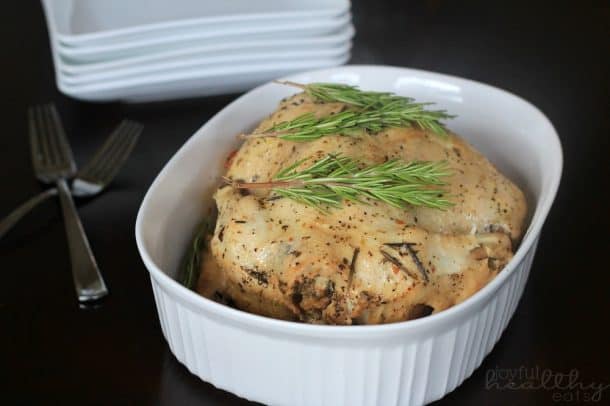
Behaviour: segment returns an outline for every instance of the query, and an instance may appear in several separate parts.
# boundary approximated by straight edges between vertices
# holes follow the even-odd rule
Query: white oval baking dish
[[[248,399],[270,404],[299,405],[418,405],[439,399],[467,378],[491,350],[510,320],[525,286],[542,226],[556,194],[562,171],[562,154],[559,139],[551,123],[537,108],[517,96],[484,84],[445,75],[404,68],[376,66],[344,66],[300,74],[288,78],[298,82],[346,82],[371,90],[383,90],[411,96],[421,101],[433,101],[458,117],[448,123],[450,129],[464,137],[482,152],[508,176],[524,189],[529,199],[531,218],[526,234],[514,258],[493,281],[466,301],[447,310],[418,320],[375,326],[321,326],[282,321],[242,312],[208,300],[185,288],[174,280],[178,265],[196,225],[211,202],[211,193],[223,171],[222,165],[228,153],[238,145],[235,135],[253,128],[256,123],[276,108],[278,101],[295,90],[272,83],[261,86],[235,100],[205,124],[174,156],[156,178],[145,197],[137,217],[136,236],[139,251],[150,274],[162,330],[172,352],[192,373],[220,388]]]

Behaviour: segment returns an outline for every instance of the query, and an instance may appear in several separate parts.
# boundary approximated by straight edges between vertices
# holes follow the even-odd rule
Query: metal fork
[[[43,182],[56,184],[62,208],[71,260],[73,279],[77,295],[79,301],[89,301],[98,299],[108,294],[105,283],[100,273],[66,182],[66,178],[73,176],[76,171],[76,166],[58,114],[53,105],[45,105],[29,109],[30,141],[33,165],[38,179]]]
[[[143,128],[141,124],[128,120],[124,120],[94,155],[90,161],[82,168],[76,176],[72,184],[72,195],[80,197],[92,196],[99,193],[109,184],[119,171],[131,153]]]
[[[101,192],[111,182],[131,153],[143,128],[141,124],[125,119],[111,134],[90,160],[76,175],[72,184],[71,191],[73,196],[84,197],[91,197]],[[51,197],[57,195],[57,188],[50,188],[26,201],[7,216],[0,223],[0,239],[23,217],[37,206]]]

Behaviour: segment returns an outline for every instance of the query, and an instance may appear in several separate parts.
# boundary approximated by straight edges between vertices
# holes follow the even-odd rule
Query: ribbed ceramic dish
[[[253,128],[256,123],[276,108],[278,101],[295,90],[276,84],[263,85],[237,99],[205,124],[173,157],[151,186],[141,206],[136,223],[137,244],[144,262],[149,271],[163,334],[176,358],[194,374],[218,387],[248,399],[270,404],[287,405],[419,405],[439,399],[462,383],[492,349],[513,315],[526,283],[542,226],[556,194],[562,170],[561,146],[553,126],[541,112],[523,99],[499,89],[460,78],[410,69],[375,66],[346,66],[291,76],[290,80],[301,82],[344,82],[358,85],[365,89],[390,91],[425,101],[432,101],[459,117],[449,122],[449,128],[464,137],[526,191],[530,207],[530,225],[513,259],[493,281],[466,301],[447,310],[419,320],[375,326],[321,326],[282,321],[242,312],[208,300],[185,288],[174,280],[182,256],[196,225],[212,202],[211,193],[223,171],[222,164],[229,151],[237,146],[235,135]]]

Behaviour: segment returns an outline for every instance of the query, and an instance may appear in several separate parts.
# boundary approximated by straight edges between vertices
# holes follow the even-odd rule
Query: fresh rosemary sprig
[[[279,137],[283,139],[295,141],[309,141],[331,134],[352,135],[362,130],[375,133],[390,127],[408,127],[415,126],[433,131],[439,135],[446,135],[446,131],[440,120],[454,117],[441,110],[425,110],[424,107],[432,103],[415,103],[413,99],[386,92],[363,91],[354,86],[328,83],[314,83],[305,85],[292,82],[277,82],[283,84],[295,86],[302,89],[316,101],[325,102],[341,102],[349,106],[348,110],[328,117],[316,118],[313,114],[309,113],[287,122],[280,123],[261,133],[255,133],[250,136],[265,137]]]
[[[410,205],[446,209],[453,204],[444,197],[444,191],[442,187],[445,183],[442,178],[451,175],[445,161],[434,162],[418,161],[406,162],[394,159],[380,164],[365,166],[351,158],[339,155],[328,155],[303,170],[297,170],[308,158],[301,160],[282,170],[270,182],[250,183],[229,181],[233,187],[244,189],[272,189],[277,195],[289,198],[304,204],[324,210],[324,206],[340,207],[343,200],[365,203],[364,199],[378,200],[400,208]]]
[[[317,101],[324,102],[341,102],[365,110],[372,110],[381,108],[392,103],[400,103],[404,105],[408,105],[413,103],[414,99],[401,96],[388,92],[364,91],[355,86],[333,83],[316,83],[304,84],[288,81],[276,81],[276,83],[287,85],[299,88]]]
[[[197,282],[199,278],[201,267],[201,254],[207,248],[206,244],[209,237],[214,231],[215,221],[213,218],[208,218],[203,220],[197,228],[192,242],[183,259],[179,276],[179,280],[183,285],[192,290],[196,288]]]

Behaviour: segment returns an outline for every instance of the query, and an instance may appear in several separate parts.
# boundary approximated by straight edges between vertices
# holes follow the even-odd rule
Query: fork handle
[[[37,206],[52,196],[57,194],[57,188],[50,188],[29,199],[14,210],[0,222],[0,239],[23,217]]]
[[[56,182],[62,209],[70,254],[73,279],[77,295],[79,301],[83,302],[95,300],[106,296],[108,293],[105,283],[100,273],[88,241],[71,195],[66,182],[63,178]]]

